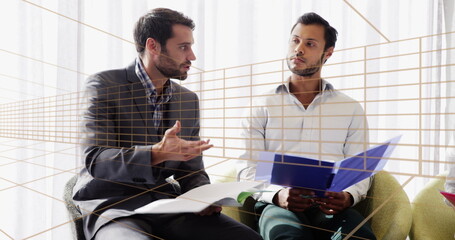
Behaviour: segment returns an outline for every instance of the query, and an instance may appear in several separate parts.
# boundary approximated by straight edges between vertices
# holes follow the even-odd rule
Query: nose
[[[188,58],[189,61],[193,61],[196,60],[196,57],[192,49],[191,49],[189,53]]]
[[[303,44],[298,44],[295,48],[294,50],[295,54],[299,55],[303,55],[304,53]]]

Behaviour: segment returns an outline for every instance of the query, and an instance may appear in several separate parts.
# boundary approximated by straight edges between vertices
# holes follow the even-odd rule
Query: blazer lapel
[[[168,105],[167,110],[166,118],[163,124],[165,128],[170,128],[174,125],[177,120],[181,120],[181,110],[180,112],[181,106],[181,94],[177,85],[177,83],[173,82],[172,83],[174,87],[174,91],[171,98],[167,104]],[[176,161],[165,161],[164,164],[164,168],[167,169],[177,169],[180,164],[180,162]],[[176,135],[181,135],[182,130],[181,132]],[[166,130],[168,129],[164,129],[164,131]]]
[[[178,83],[172,82],[174,86],[174,91],[171,98],[168,103],[168,112],[166,122],[167,127],[169,127],[169,128],[173,126],[177,120],[181,120],[181,104],[182,106],[181,99],[181,94],[178,87],[174,85]]]
[[[137,76],[135,72],[135,61],[126,68],[127,75],[127,79],[131,83],[127,85],[136,106],[137,110],[144,122],[144,126],[146,126],[148,137],[152,142],[157,142],[158,137],[153,121],[153,114],[149,108],[147,96],[146,96],[144,87],[141,82]]]

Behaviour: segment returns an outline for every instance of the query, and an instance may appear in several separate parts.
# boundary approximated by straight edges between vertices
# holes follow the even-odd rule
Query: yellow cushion
[[[415,198],[412,204],[413,214],[413,221],[410,234],[410,238],[414,240],[450,239],[454,239],[455,229],[455,210],[445,204],[443,196],[438,191],[444,189],[445,176],[441,175],[437,178],[433,179],[429,182],[426,185]]]
[[[367,198],[354,207],[364,216],[367,217],[371,214],[373,214],[370,220],[371,227],[377,238],[377,239],[390,240],[395,240],[406,239],[410,229],[412,221],[412,212],[409,199],[399,183],[392,175],[385,171],[381,171],[376,174],[367,196]]]

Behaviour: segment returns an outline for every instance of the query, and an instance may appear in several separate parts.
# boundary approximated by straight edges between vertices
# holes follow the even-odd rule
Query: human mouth
[[[191,66],[192,65],[186,65],[182,67],[187,71],[189,71]]]
[[[305,63],[306,61],[302,56],[295,54],[297,55],[290,55],[289,60],[295,63]]]
[[[305,60],[297,57],[293,57],[295,58],[291,58],[291,59],[295,65],[296,64],[305,63]]]

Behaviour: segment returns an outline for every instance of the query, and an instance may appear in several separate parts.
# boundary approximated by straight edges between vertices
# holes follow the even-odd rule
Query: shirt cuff
[[[269,185],[268,187],[263,190],[266,191],[261,193],[263,194],[260,194],[257,200],[260,201],[268,203],[273,204],[273,199],[277,192],[281,190],[284,187],[277,185]]]

